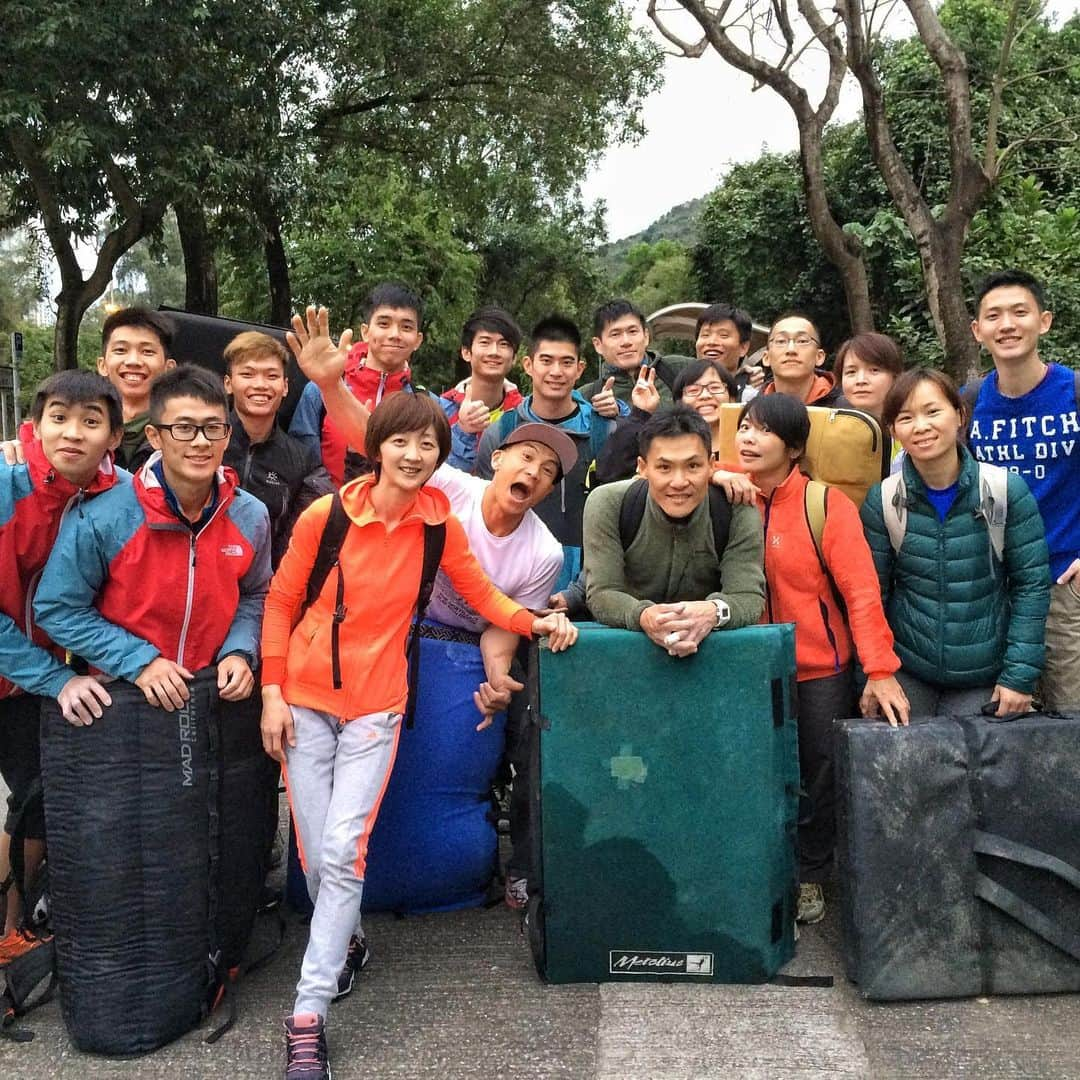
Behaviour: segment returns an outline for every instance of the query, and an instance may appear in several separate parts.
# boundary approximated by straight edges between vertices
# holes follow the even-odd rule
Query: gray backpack
[[[980,498],[977,514],[986,522],[992,552],[991,565],[995,555],[999,563],[1003,561],[1007,515],[1007,490],[1008,472],[1004,467],[978,462]],[[881,482],[882,508],[884,520],[894,552],[899,553],[906,532],[907,522],[907,494],[902,471],[891,475]]]

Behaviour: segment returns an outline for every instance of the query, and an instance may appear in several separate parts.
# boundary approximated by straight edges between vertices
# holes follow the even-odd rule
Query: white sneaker
[[[796,919],[798,923],[813,924],[820,922],[825,917],[825,903],[822,886],[816,883],[800,883]]]
[[[508,875],[506,879],[504,894],[504,901],[508,907],[514,910],[521,910],[526,907],[528,900],[528,883],[526,878],[520,877],[515,877]]]

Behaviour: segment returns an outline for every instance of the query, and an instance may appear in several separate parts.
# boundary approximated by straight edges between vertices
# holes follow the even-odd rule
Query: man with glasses
[[[37,590],[34,607],[38,623],[54,641],[108,676],[124,678],[139,687],[149,702],[168,711],[181,708],[189,696],[187,683],[199,669],[215,664],[221,698],[240,701],[252,692],[264,597],[270,580],[270,537],[267,510],[257,498],[239,489],[234,472],[221,468],[230,433],[227,399],[219,376],[192,365],[161,374],[151,386],[146,434],[155,452],[133,478],[123,477],[112,489],[67,515]]]
[[[832,406],[839,403],[843,393],[831,374],[820,369],[826,357],[821,345],[821,336],[813,321],[801,313],[791,312],[783,315],[775,321],[769,332],[767,355],[773,378],[764,388],[763,393],[787,393],[807,405]]]

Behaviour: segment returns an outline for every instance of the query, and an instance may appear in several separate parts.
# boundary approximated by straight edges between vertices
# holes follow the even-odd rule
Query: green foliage
[[[663,239],[653,243],[638,243],[626,253],[626,270],[614,283],[613,292],[629,299],[647,314],[674,303],[684,301],[692,297],[695,291],[690,254],[684,245],[668,239]]]
[[[675,241],[687,249],[692,248],[698,239],[700,216],[706,200],[699,198],[673,207],[642,231],[631,236],[603,246],[599,252],[604,268],[612,279],[617,279],[625,272],[628,253],[639,243],[651,244],[664,239]]]
[[[1055,311],[1055,326],[1047,340],[1047,352],[1067,362],[1080,353],[1080,150],[1060,120],[1080,117],[1080,19],[1075,17],[1057,31],[1036,18],[1019,37],[1008,72],[998,149],[1015,142],[1018,148],[1000,182],[970,225],[962,266],[969,296],[985,273],[1006,266],[1022,266],[1047,282]],[[701,240],[692,257],[700,295],[739,303],[763,320],[790,306],[805,310],[820,322],[827,345],[833,349],[848,333],[845,301],[838,277],[809,230],[797,156],[766,154],[750,164],[736,166],[707,200],[701,218]],[[871,162],[862,123],[858,122],[829,128],[824,145],[826,183],[833,212],[863,243],[878,327],[897,338],[912,362],[940,365],[944,359],[927,308],[922,270],[913,240]],[[883,47],[878,60],[893,132],[904,159],[932,206],[946,198],[948,160],[945,105],[937,75],[921,43],[915,38]],[[947,0],[941,15],[949,31],[965,50],[972,76],[975,138],[985,139],[989,83],[996,69],[1007,6],[1002,0]]]

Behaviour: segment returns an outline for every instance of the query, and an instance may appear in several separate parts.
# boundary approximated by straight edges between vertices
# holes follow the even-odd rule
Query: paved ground
[[[838,956],[838,921],[832,908],[824,924],[805,930],[791,973],[835,973],[838,984],[829,990],[770,987],[622,985],[544,986],[537,978],[515,914],[501,908],[411,919],[375,916],[366,922],[374,956],[351,998],[333,1008],[330,1039],[336,1080],[575,1078],[642,1080],[657,1078],[825,1078],[1080,1077],[1080,995],[877,1006],[864,1002],[842,976]],[[119,1062],[80,1054],[69,1046],[56,1003],[28,1018],[37,1038],[29,1044],[0,1043],[0,1077],[9,1080],[53,1077],[260,1078],[280,1076],[280,1018],[290,1005],[304,939],[304,924],[296,919],[277,958],[245,982],[238,1026],[214,1047],[205,1046],[201,1030],[146,1058]]]

